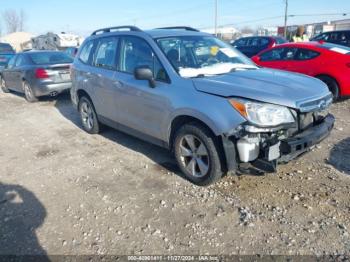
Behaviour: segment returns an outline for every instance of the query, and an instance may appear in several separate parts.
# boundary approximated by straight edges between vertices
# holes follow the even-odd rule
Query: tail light
[[[46,70],[42,68],[37,68],[39,69],[36,69],[35,73],[35,77],[38,79],[44,79],[49,78],[49,76]]]

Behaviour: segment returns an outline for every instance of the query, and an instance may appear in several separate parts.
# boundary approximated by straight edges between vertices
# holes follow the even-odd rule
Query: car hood
[[[226,97],[238,97],[251,99],[264,102],[286,106],[292,108],[298,108],[302,105],[311,101],[327,98],[329,101],[330,93],[327,87],[324,83],[317,79],[299,74],[277,70],[267,69],[259,69],[255,70],[250,70],[238,71],[227,74],[210,77],[200,78],[193,79],[195,88],[199,91],[221,96]]]

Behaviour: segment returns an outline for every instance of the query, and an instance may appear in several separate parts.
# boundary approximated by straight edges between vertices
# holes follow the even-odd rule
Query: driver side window
[[[145,40],[137,37],[124,37],[121,42],[121,46],[120,63],[119,70],[128,73],[133,74],[137,67],[144,66],[148,67],[152,70],[153,74],[155,80],[167,82],[169,81],[169,79],[164,68],[161,64],[159,60],[154,53],[152,49]]]
[[[285,48],[278,48],[271,50],[264,53],[260,56],[261,61],[275,61],[282,60],[282,55],[285,51]]]

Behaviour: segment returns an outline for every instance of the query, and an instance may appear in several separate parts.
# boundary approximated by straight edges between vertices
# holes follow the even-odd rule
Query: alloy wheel
[[[94,118],[93,111],[91,107],[87,102],[83,102],[81,105],[81,116],[83,124],[86,128],[90,130],[93,128],[94,122]]]
[[[199,178],[203,177],[208,174],[209,168],[209,154],[207,149],[203,142],[197,137],[193,135],[188,134],[181,138],[179,145],[181,161],[186,170],[193,176]]]

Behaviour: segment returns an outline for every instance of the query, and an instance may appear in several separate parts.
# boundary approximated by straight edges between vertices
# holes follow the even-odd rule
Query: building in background
[[[298,26],[303,26],[305,27],[305,31],[309,38],[324,32],[331,31],[346,30],[350,30],[350,19],[344,19],[342,20],[329,21],[323,22],[313,23],[301,25],[292,25],[287,27],[287,38],[290,39],[295,35],[298,28]],[[282,26],[278,27],[278,35],[283,36],[284,34],[284,28],[285,27]]]
[[[217,30],[217,36],[222,39],[226,41],[229,41],[236,38],[240,35],[240,31],[233,27],[219,27]],[[206,29],[201,29],[201,31],[214,35],[215,35],[215,29],[213,28],[208,28]]]
[[[260,36],[277,36],[278,34],[278,28],[277,26],[275,27],[262,27],[257,29],[257,35]]]
[[[26,32],[16,32],[4,36],[0,38],[0,42],[8,43],[18,52],[23,51],[21,50],[31,49],[31,46],[29,45],[33,36],[35,36],[30,33]]]

